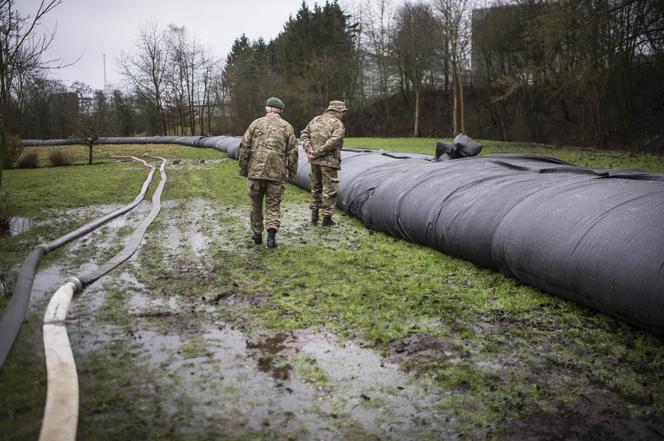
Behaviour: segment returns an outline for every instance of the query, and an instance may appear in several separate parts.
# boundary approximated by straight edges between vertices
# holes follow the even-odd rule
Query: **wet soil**
[[[271,331],[233,317],[248,308],[268,304],[272,294],[264,291],[243,295],[231,279],[224,287],[216,286],[213,275],[223,270],[223,259],[237,255],[249,259],[257,252],[269,252],[249,242],[246,209],[217,207],[205,200],[198,199],[185,202],[168,201],[155,226],[149,230],[142,248],[130,260],[87,288],[72,304],[68,318],[68,331],[81,377],[81,396],[96,398],[81,408],[80,431],[91,439],[121,439],[133,430],[122,425],[136,416],[120,408],[140,401],[145,424],[162,425],[168,434],[161,439],[212,438],[326,440],[349,439],[427,440],[432,439],[510,439],[517,440],[598,439],[664,439],[664,416],[656,413],[634,416],[629,399],[612,393],[601,384],[573,400],[534,405],[509,413],[499,425],[489,428],[464,428],[455,414],[442,410],[440,403],[452,396],[465,396],[471,385],[463,381],[448,389],[425,375],[427,363],[470,364],[497,383],[508,382],[521,361],[510,356],[477,357],[469,343],[416,333],[390,342],[382,349],[359,338],[343,341],[323,328],[301,329],[290,332]],[[100,264],[123,243],[124,231],[135,225],[150,208],[146,202],[133,214],[111,222],[87,238],[67,246],[66,258],[39,270],[35,281],[30,320],[35,322],[49,297],[67,277]],[[352,244],[355,236],[365,234],[342,217],[337,228],[324,230],[308,226],[306,206],[284,203],[280,244],[318,242],[333,249],[342,238]],[[547,389],[548,374],[562,372],[572,378],[579,373],[567,366],[546,358],[546,348],[542,348],[541,378],[527,378],[535,386]],[[124,405],[117,396],[103,397],[99,384],[111,384],[129,394]],[[108,372],[98,368],[96,362],[112,366],[114,358],[124,358],[132,369]],[[103,430],[100,422],[125,412],[130,416],[117,425],[117,432]],[[499,316],[478,325],[480,331],[502,325]],[[504,346],[522,344],[506,331]],[[113,207],[95,207],[93,212],[105,212]],[[92,212],[69,213],[84,218]],[[516,324],[503,324],[506,330]]]
[[[259,333],[250,335],[219,320],[210,321],[210,317],[187,314],[182,310],[191,306],[179,296],[166,301],[151,299],[132,278],[124,275],[120,284],[128,294],[131,324],[124,328],[107,323],[90,326],[97,307],[92,303],[79,302],[70,314],[75,318],[68,328],[78,357],[85,359],[85,355],[120,339],[129,341],[136,347],[141,361],[163,374],[175,395],[158,397],[174,414],[182,412],[181,403],[184,399],[196,403],[187,411],[188,427],[180,427],[184,431],[225,419],[232,414],[233,423],[222,430],[228,435],[240,436],[247,431],[275,430],[285,438],[334,440],[341,439],[427,439],[437,438],[455,439],[455,435],[447,428],[447,418],[431,409],[439,395],[400,370],[398,365],[388,363],[372,351],[349,342],[339,343],[332,334],[304,330],[292,333]],[[91,298],[102,294],[110,288],[102,284],[84,294]]]
[[[567,403],[558,403],[556,411],[548,411],[536,412],[514,421],[509,431],[505,436],[506,439],[543,441],[556,440],[564,440],[579,441],[586,440],[607,441],[636,440],[643,441],[664,439],[664,415],[646,415],[639,417],[632,417],[625,406],[616,405],[617,400],[615,396],[610,396],[605,393],[596,392]]]

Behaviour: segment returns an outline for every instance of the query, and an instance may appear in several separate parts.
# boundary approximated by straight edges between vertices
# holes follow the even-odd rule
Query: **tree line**
[[[126,82],[121,89],[97,91],[79,82],[68,85],[50,78],[52,72],[42,57],[55,35],[35,36],[36,23],[59,4],[60,0],[43,1],[37,13],[25,18],[16,12],[13,0],[0,0],[0,99],[3,165],[14,134],[24,138],[93,138],[97,136],[239,134],[261,113],[266,97],[277,96],[286,102],[286,117],[298,131],[332,99],[344,99],[351,109],[346,125],[349,136],[451,136],[462,132],[481,138],[606,147],[628,147],[664,151],[661,123],[664,112],[664,3],[656,0],[513,0],[478,9],[471,0],[436,0],[396,3],[389,0],[354,0],[341,5],[335,1],[309,7],[304,2],[275,39],[250,41],[244,34],[237,37],[224,60],[215,59],[210,49],[195,37],[195,31],[173,24],[164,27],[151,22],[140,29],[134,47],[127,49],[118,62]]]

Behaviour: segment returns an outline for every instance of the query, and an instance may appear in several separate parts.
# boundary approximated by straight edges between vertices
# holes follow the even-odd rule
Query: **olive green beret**
[[[278,98],[274,97],[269,97],[266,102],[266,106],[282,109],[285,107],[283,101]]]

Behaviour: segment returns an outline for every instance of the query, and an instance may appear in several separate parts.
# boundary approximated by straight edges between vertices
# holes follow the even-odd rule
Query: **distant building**
[[[112,102],[114,94],[114,90],[112,84],[108,83],[106,83],[103,90],[102,91],[107,101],[108,102]]]
[[[364,53],[364,62],[362,72],[362,80],[364,96],[367,98],[375,98],[381,96],[381,81],[379,68],[376,54],[365,50]],[[388,95],[396,93],[399,91],[399,78],[398,73],[392,72],[388,74],[387,81],[387,90],[385,91]]]

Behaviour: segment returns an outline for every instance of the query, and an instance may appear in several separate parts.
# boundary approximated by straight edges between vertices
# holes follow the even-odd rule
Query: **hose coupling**
[[[71,283],[75,285],[75,294],[80,293],[82,290],[83,285],[81,281],[77,278],[75,277],[71,277],[67,279],[66,282]]]

